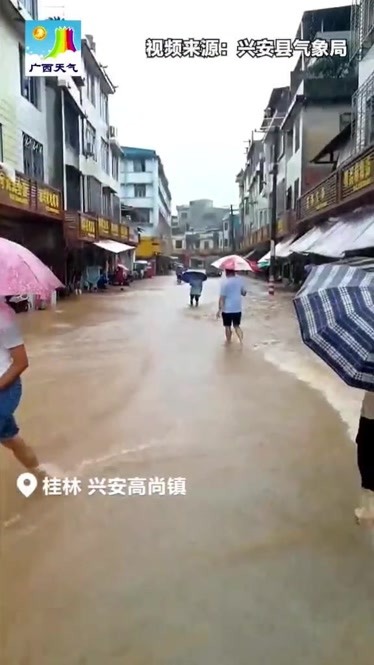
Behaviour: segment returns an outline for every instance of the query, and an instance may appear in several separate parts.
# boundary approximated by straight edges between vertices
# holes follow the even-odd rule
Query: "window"
[[[21,95],[25,98],[37,108],[39,108],[39,103],[40,79],[33,77],[25,77],[25,52],[23,46],[19,44],[19,57],[20,79],[20,87]]]
[[[278,159],[281,159],[285,152],[285,136],[284,132],[280,132],[279,138],[279,142],[278,149],[279,147],[278,154]]]
[[[25,9],[31,16],[33,19],[37,19],[37,0],[21,0],[21,3]]]
[[[137,198],[145,198],[146,196],[146,185],[140,184],[136,184],[138,185],[134,185],[134,196]]]
[[[109,174],[109,144],[103,139],[101,139],[101,166],[104,172],[108,174]]]
[[[96,132],[94,127],[86,120],[85,133],[85,155],[88,157],[92,157],[96,162],[97,158]]]
[[[299,150],[300,146],[300,117],[298,117],[295,122],[294,127],[294,151],[295,153]]]
[[[137,209],[137,213],[140,225],[147,225],[151,223],[151,210],[147,208],[143,208],[141,209]]]
[[[292,209],[292,187],[290,187],[287,189],[286,196],[286,210],[288,210]]]
[[[224,247],[227,247],[228,245],[228,239],[224,239]]]
[[[43,148],[42,144],[23,132],[23,152],[24,174],[31,178],[34,178],[40,181],[44,181],[44,165]]]
[[[108,124],[108,98],[106,94],[101,91],[100,94],[100,114],[102,119]]]
[[[299,198],[299,179],[296,179],[294,183],[294,202],[293,209],[296,210],[298,198]]]
[[[188,217],[188,213],[186,212],[181,212],[180,216],[181,220],[186,220]]]
[[[209,241],[204,241],[204,249],[209,249]]]
[[[111,193],[107,188],[103,187],[102,192],[102,213],[104,217],[106,217],[111,218],[112,216],[111,195]]]
[[[117,180],[118,182],[119,176],[119,160],[117,155],[114,155],[112,152],[112,160],[111,158],[112,164],[112,168],[111,170],[113,179]]]
[[[95,107],[96,105],[96,82],[95,78],[93,74],[87,72],[87,77],[86,81],[87,89],[87,96],[88,98]]]
[[[3,141],[3,127],[1,123],[0,126],[0,160],[1,162],[4,161]]]
[[[86,176],[86,189],[87,193],[86,202],[85,212],[89,212],[92,214],[101,215],[101,207],[102,189],[100,181],[95,178],[91,176]]]
[[[288,130],[286,136],[286,149],[288,156],[292,155],[293,149],[293,134],[292,130]]]
[[[144,172],[146,171],[146,167],[145,160],[135,160],[133,164],[134,164],[134,172]]]
[[[175,243],[175,248],[178,249],[182,249],[182,240],[176,240]]]
[[[79,117],[71,107],[69,103],[65,101],[65,135],[67,144],[72,148],[79,154]]]

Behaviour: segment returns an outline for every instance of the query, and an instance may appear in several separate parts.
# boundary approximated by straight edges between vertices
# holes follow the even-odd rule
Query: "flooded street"
[[[24,378],[25,397],[18,416],[23,432],[43,462],[55,465],[67,477],[80,479],[83,490],[76,496],[43,496],[39,490],[28,500],[19,494],[14,483],[21,469],[5,450],[0,450],[1,488],[1,605],[0,660],[3,665],[269,665],[372,665],[374,649],[374,549],[365,532],[354,524],[353,511],[359,494],[353,438],[362,395],[347,388],[301,344],[289,294],[279,293],[270,305],[265,285],[251,280],[244,321],[245,345],[224,346],[222,322],[216,320],[219,280],[208,280],[199,309],[188,309],[188,286],[176,286],[173,276],[143,281],[126,292],[88,296],[60,303],[57,311],[20,315],[30,357],[30,368]],[[186,495],[158,496],[87,495],[89,479],[186,478]]]

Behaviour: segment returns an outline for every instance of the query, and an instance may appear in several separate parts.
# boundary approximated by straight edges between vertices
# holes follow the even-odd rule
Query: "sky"
[[[105,0],[97,4],[91,0],[39,0],[40,18],[57,15],[70,19],[82,19],[82,34],[93,34],[98,58],[118,89],[110,101],[110,123],[117,126],[121,145],[155,149],[162,160],[169,183],[174,207],[198,198],[211,198],[217,206],[237,205],[239,191],[234,179],[245,163],[245,149],[253,132],[259,127],[273,87],[288,85],[292,61],[285,59],[252,59],[247,56],[240,59],[236,57],[236,41],[243,38],[294,38],[303,12],[315,8],[338,6],[350,3],[333,0],[267,0],[253,4],[247,0],[233,0],[223,3],[212,0],[147,0],[128,2]],[[148,38],[192,38],[218,38],[228,42],[229,56],[215,59],[146,59],[144,41]]]

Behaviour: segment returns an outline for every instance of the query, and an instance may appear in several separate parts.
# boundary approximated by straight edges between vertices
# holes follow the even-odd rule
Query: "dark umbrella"
[[[350,386],[374,392],[374,274],[353,266],[338,264],[320,265],[312,269],[303,286],[295,298],[294,303],[303,341],[310,348],[324,361]]]
[[[192,281],[198,280],[202,281],[206,281],[207,280],[207,276],[205,270],[193,269],[187,269],[182,275],[182,279],[184,282],[189,284]]]

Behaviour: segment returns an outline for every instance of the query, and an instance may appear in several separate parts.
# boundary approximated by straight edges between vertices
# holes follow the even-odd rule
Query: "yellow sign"
[[[15,181],[10,180],[4,173],[4,172],[0,170],[0,201],[6,205],[9,204],[17,204],[28,209],[30,205],[30,185],[29,181],[16,177]]]
[[[99,218],[98,221],[99,237],[105,236],[106,237],[110,235],[110,222],[107,220],[103,218]]]
[[[161,253],[161,245],[159,239],[154,238],[150,237],[142,237],[136,249],[136,258],[142,258],[146,259],[154,257],[156,255]]]
[[[308,210],[312,209],[317,211],[326,207],[328,204],[326,200],[326,190],[324,186],[322,186],[316,190],[306,197],[306,209]]]
[[[347,169],[343,171],[342,197],[345,198],[353,193],[365,188],[372,184],[374,181],[373,155],[367,155]]]
[[[120,234],[119,233],[119,224],[115,223],[111,223],[111,235],[118,238]]]
[[[43,211],[59,215],[61,213],[60,202],[60,197],[58,193],[48,188],[40,188],[39,185],[37,189],[38,197],[38,208]]]
[[[81,235],[87,238],[94,239],[96,239],[96,221],[89,219],[85,217],[81,217],[80,220],[80,229]]]

